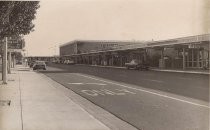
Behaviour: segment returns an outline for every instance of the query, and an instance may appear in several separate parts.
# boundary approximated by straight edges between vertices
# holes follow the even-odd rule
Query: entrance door
[[[201,55],[202,51],[198,50],[200,49],[194,48],[189,49],[186,53],[186,67],[189,68],[201,68],[202,66],[201,62],[202,62],[201,58],[202,60]]]

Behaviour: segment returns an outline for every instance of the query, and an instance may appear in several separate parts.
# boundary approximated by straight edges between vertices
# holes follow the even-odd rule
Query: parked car
[[[53,60],[52,63],[57,64],[61,63],[60,60],[56,59],[57,60]]]
[[[33,66],[33,70],[41,69],[46,70],[46,65],[44,61],[36,61]]]
[[[74,65],[76,63],[72,60],[69,60],[68,63],[68,65]]]
[[[16,64],[17,64],[21,65],[22,63],[22,61],[18,60],[17,59]]]
[[[131,60],[131,62],[127,63],[125,63],[126,68],[128,69],[133,68],[133,69],[137,69],[140,70],[138,69],[143,70],[148,70],[149,68],[149,64],[141,62],[138,62],[140,61],[133,59],[135,60]]]
[[[70,60],[66,60],[65,59],[64,64],[70,65],[74,65],[76,63],[74,61]]]
[[[67,60],[65,60],[64,59],[63,64],[67,64]]]
[[[28,62],[29,67],[32,68],[35,62],[36,61],[32,61]]]

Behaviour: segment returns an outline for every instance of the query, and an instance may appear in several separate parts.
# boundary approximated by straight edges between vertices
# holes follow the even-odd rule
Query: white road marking
[[[85,84],[89,84],[98,85],[103,85],[101,86],[106,85],[108,84],[96,83],[83,83]]]
[[[178,77],[178,79],[189,80],[193,80],[190,78]]]
[[[136,93],[129,91],[126,89],[113,89],[115,90],[101,89],[97,90],[93,89],[94,90],[81,90],[81,92],[86,94],[87,95],[95,97],[96,96],[102,95],[103,96],[110,95],[114,96],[112,95],[118,96],[122,96],[128,94],[136,94]]]
[[[159,80],[145,79],[141,79],[144,80],[155,82],[162,83],[164,82]]]
[[[98,94],[89,90],[82,90],[80,91],[90,96],[98,96]]]
[[[69,83],[67,84],[78,85],[83,85],[87,84],[98,85],[102,85],[102,86],[107,84],[97,83]]]
[[[69,83],[67,84],[79,85],[83,85],[85,83]]]
[[[104,81],[106,80],[99,79],[89,76],[81,74],[76,73],[76,75],[85,77],[91,79],[104,82],[107,83],[113,84],[116,85],[127,88],[140,91],[148,93],[162,97],[168,98],[171,99],[182,102],[187,103],[189,104],[198,106],[207,108],[209,109],[210,107],[209,106],[196,103],[189,101],[184,100],[177,98],[169,96],[162,94],[157,93],[146,90],[141,89],[137,88],[130,87],[125,85],[120,84],[109,81]]]

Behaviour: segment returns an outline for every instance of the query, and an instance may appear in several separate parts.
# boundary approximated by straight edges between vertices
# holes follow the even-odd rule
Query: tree
[[[32,22],[35,17],[36,12],[39,7],[39,1],[0,1],[0,39],[1,41],[4,37],[5,38],[3,42],[3,61],[2,75],[3,83],[6,84],[7,82],[7,45],[8,39],[7,37],[17,36],[29,34],[32,30],[33,32],[34,25]],[[9,67],[8,72],[10,73],[11,53],[10,51],[9,53]]]
[[[2,38],[6,36],[17,35],[24,35],[29,34],[32,30],[33,32],[34,24],[31,22],[36,18],[35,16],[37,9],[40,7],[39,2],[40,1],[0,1],[0,37]]]

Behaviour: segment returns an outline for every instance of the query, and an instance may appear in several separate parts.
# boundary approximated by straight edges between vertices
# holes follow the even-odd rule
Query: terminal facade
[[[77,40],[66,43],[60,46],[60,55],[55,57],[27,57],[28,61],[39,60],[43,60],[48,62],[57,61],[63,64],[65,60],[69,60],[73,61],[77,64],[97,65],[106,66],[117,66],[121,67],[125,66],[125,62],[129,62],[133,59],[139,60],[139,61],[148,63],[152,67],[160,68],[165,69],[210,69],[209,62],[210,34],[199,35],[179,38],[165,40],[155,41],[113,41],[91,40]]]
[[[101,65],[104,66],[124,66],[126,62],[128,62],[134,59],[140,60],[140,61],[149,63],[151,67],[156,67],[166,69],[209,69],[209,54],[210,38],[210,34],[203,34],[205,35],[200,35],[178,38],[165,40],[141,42],[133,41],[80,41],[78,40],[67,43],[60,46],[60,61],[67,60],[73,60],[77,64]]]

